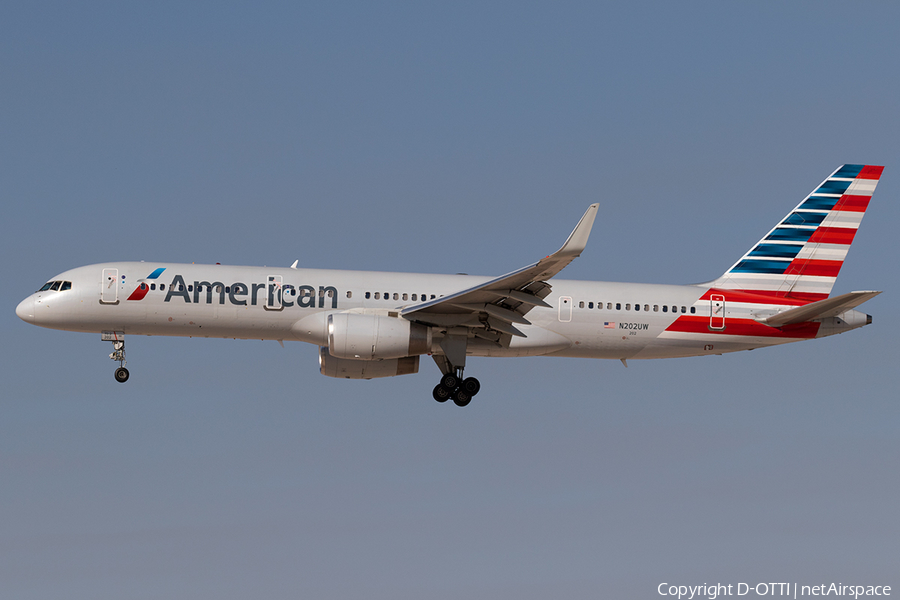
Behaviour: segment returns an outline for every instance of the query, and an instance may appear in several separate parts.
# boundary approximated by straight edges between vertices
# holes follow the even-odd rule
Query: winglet
[[[565,256],[578,257],[585,248],[599,207],[599,203],[591,204],[564,244],[554,255],[558,257]]]

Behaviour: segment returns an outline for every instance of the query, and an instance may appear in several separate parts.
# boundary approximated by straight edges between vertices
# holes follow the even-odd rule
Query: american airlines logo
[[[142,300],[146,295],[150,289],[150,286],[146,283],[142,281],[126,300],[133,301]],[[165,268],[156,268],[145,280],[156,280],[165,270]]]
[[[279,280],[273,279],[266,283],[252,283],[235,282],[228,284],[218,281],[197,281],[187,284],[182,275],[175,275],[167,289],[164,302],[170,302],[175,298],[181,298],[185,303],[225,305],[226,301],[234,306],[261,305],[280,308],[296,306],[304,308],[325,308],[326,300],[330,300],[331,308],[337,308],[337,289],[332,286],[320,286],[284,284]],[[139,284],[126,300],[138,301],[143,299],[151,289],[148,280],[157,280],[166,268],[158,268]]]
[[[295,303],[291,298],[296,298],[296,305],[302,308],[315,308],[318,300],[318,308],[325,308],[326,299],[331,300],[331,308],[337,308],[337,289],[332,286],[319,286],[318,290],[311,285],[301,285],[283,284],[279,281],[271,280],[266,283],[251,283],[235,282],[228,284],[217,281],[195,281],[188,286],[181,275],[175,275],[167,291],[164,301],[169,303],[174,298],[181,298],[185,303],[226,304],[226,298],[231,305],[242,306],[264,304],[271,307],[293,307]]]

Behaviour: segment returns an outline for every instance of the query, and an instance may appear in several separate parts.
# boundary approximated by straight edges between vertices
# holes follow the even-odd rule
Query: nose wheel
[[[117,382],[124,383],[129,379],[129,371],[125,366],[126,362],[125,357],[124,340],[122,339],[112,340],[113,346],[113,352],[109,355],[110,359],[119,362],[119,367],[115,370],[114,375]]]

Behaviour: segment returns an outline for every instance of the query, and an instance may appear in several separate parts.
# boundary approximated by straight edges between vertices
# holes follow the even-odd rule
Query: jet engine
[[[332,357],[352,360],[395,359],[417,356],[431,351],[432,335],[429,327],[396,317],[378,315],[351,313],[335,313],[328,316],[328,351]]]
[[[419,364],[419,355],[399,358],[379,360],[360,360],[336,358],[330,354],[328,347],[322,346],[319,351],[320,373],[329,377],[353,379],[369,379],[418,373]]]

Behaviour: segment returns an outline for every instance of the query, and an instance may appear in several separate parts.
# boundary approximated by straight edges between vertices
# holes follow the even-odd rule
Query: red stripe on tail
[[[877,166],[865,165],[857,176],[858,179],[872,179],[879,180],[884,168],[883,166]]]
[[[850,246],[858,230],[849,228],[825,227],[819,226],[807,242],[809,243],[845,244]]]
[[[785,275],[796,274],[808,276],[814,276],[837,277],[844,261],[819,260],[807,259],[794,259],[785,271]]]

